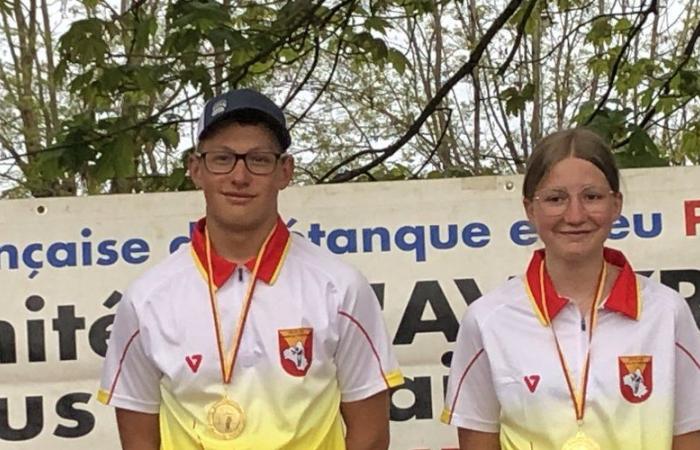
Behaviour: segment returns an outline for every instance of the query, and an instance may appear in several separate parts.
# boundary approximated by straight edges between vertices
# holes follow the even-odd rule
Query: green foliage
[[[518,87],[513,86],[506,89],[501,92],[501,99],[505,101],[506,111],[509,115],[516,116],[522,112],[525,108],[527,103],[533,100],[535,91],[535,87],[532,83],[528,83],[521,89],[516,88]]]
[[[682,134],[681,143],[679,151],[681,158],[686,158],[695,164],[700,164],[700,124],[697,123],[688,129],[683,131]],[[678,163],[682,163],[682,161],[675,161]]]
[[[629,143],[619,151],[615,152],[615,157],[620,168],[668,166],[669,160],[661,155],[658,147],[650,137],[646,131],[636,126],[632,126],[629,130]]]
[[[610,19],[606,17],[600,17],[593,21],[590,30],[586,36],[587,41],[597,46],[600,46],[608,44],[612,41],[613,33],[613,27],[610,22]]]
[[[95,0],[78,0],[82,10],[56,43],[56,68],[48,78],[42,55],[35,57],[33,97],[11,89],[21,84],[22,68],[7,67],[8,81],[1,87],[0,136],[26,147],[27,156],[21,159],[23,186],[8,195],[71,195],[78,188],[89,193],[192,189],[180,151],[192,141],[189,132],[204,100],[230,87],[253,86],[284,102],[292,124],[301,118],[293,131],[295,144],[314,152],[304,181],[310,182],[362,148],[385,146],[405,133],[446,80],[457,73],[506,2],[468,4],[463,0],[383,0],[322,3],[312,0],[233,2],[228,6],[217,0],[147,0],[119,15]],[[617,157],[623,167],[699,162],[700,156],[700,73],[695,57],[687,61],[680,56],[696,23],[697,7],[687,13],[684,31],[663,34],[652,44],[649,19],[631,46],[624,46],[642,15],[605,1],[604,18],[587,0],[523,1],[475,67],[440,103],[440,107],[389,163],[383,163],[362,180],[408,179],[431,157],[417,177],[454,177],[506,172],[522,168],[519,152],[530,150],[528,125],[536,110],[529,105],[537,97],[544,134],[565,123],[588,125],[617,145]],[[496,70],[512,49],[515,28],[524,22],[525,32],[510,64],[499,77]],[[45,86],[56,82],[58,123],[52,126],[45,121],[53,114]],[[16,130],[30,111],[38,125],[24,134]],[[340,170],[355,170],[378,155],[369,152]],[[432,147],[446,126],[445,151],[435,153]],[[0,0],[0,8],[14,16],[13,3]],[[475,84],[480,92],[480,109],[473,104]],[[39,150],[26,143],[40,134]],[[509,147],[503,147],[506,124],[509,129]],[[470,32],[476,18],[479,32]],[[534,49],[539,48],[540,59],[533,58]],[[453,113],[446,125],[445,110]],[[536,65],[541,76],[533,76]],[[527,80],[541,80],[538,86]]]
[[[112,29],[103,21],[96,18],[89,18],[73,22],[69,29],[59,40],[59,51],[62,58],[68,62],[86,66],[92,63],[98,64],[104,62],[106,54],[109,50],[109,46],[105,40],[104,32],[108,32]]]

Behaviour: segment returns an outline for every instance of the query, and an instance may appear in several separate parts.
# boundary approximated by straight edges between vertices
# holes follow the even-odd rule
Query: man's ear
[[[202,172],[203,168],[202,165],[203,163],[200,157],[193,153],[188,157],[188,169],[189,175],[193,182],[196,187],[201,189],[202,185]]]
[[[279,186],[278,186],[280,190],[284,189],[290,184],[294,174],[295,166],[295,162],[293,156],[285,153],[281,158],[280,165],[281,163],[281,177]]]

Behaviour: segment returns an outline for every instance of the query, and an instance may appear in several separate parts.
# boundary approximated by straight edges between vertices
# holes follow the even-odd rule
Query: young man
[[[183,247],[135,281],[125,293],[116,315],[103,371],[99,400],[115,407],[122,446],[126,450],[250,449],[325,450],[376,450],[389,448],[389,388],[402,383],[377,301],[366,279],[355,269],[297,235],[291,234],[278,214],[278,193],[290,183],[294,167],[293,158],[285,152],[291,141],[282,111],[268,98],[252,90],[234,90],[208,101],[199,123],[198,147],[188,163],[191,177],[205,195],[206,215],[195,227],[189,248]]]

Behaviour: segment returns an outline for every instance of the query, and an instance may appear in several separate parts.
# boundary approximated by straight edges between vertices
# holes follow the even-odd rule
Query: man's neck
[[[271,231],[276,226],[277,216],[272,216],[270,220],[253,229],[249,229],[227,226],[215,220],[211,220],[207,217],[207,227],[212,246],[218,255],[228,260],[238,264],[243,264],[256,257],[265,240]]]

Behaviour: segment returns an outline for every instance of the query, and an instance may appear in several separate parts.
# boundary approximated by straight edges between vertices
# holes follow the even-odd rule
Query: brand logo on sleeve
[[[306,375],[311,365],[313,350],[313,328],[296,328],[294,329],[282,329],[278,330],[278,336],[280,360],[283,369],[290,375],[300,377]]]
[[[540,375],[533,374],[535,375],[531,375],[523,377],[523,379],[528,388],[531,393],[534,393],[539,383],[541,378]]]
[[[631,403],[639,403],[645,401],[651,395],[653,386],[652,369],[652,357],[647,355],[637,355],[633,356],[621,356],[618,358],[619,364],[619,383],[622,396]]]
[[[200,354],[193,354],[195,355],[190,355],[185,357],[185,360],[190,369],[193,373],[197,373],[198,370],[202,361],[202,355]]]

